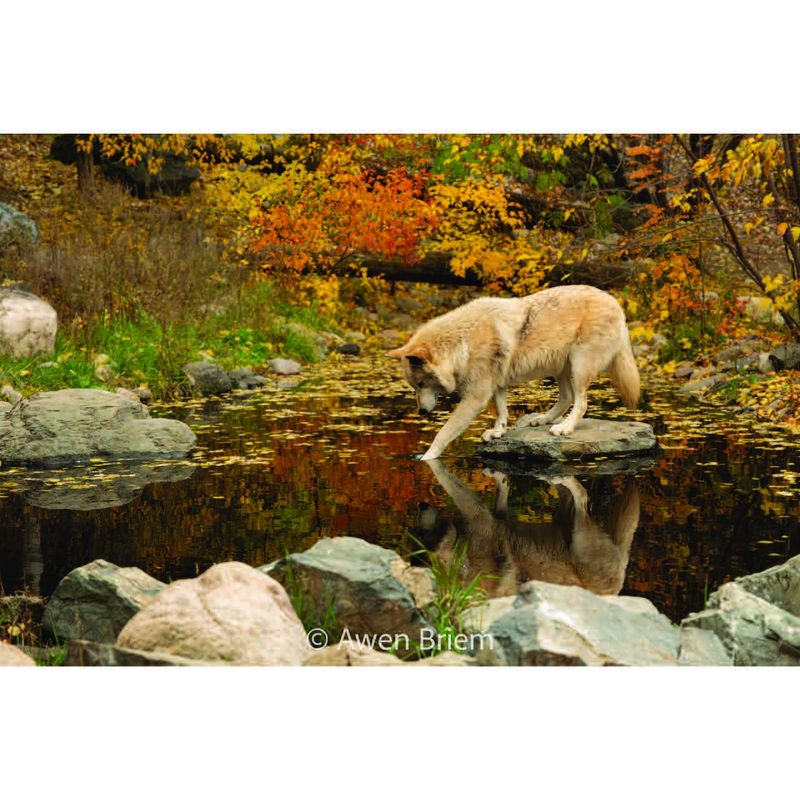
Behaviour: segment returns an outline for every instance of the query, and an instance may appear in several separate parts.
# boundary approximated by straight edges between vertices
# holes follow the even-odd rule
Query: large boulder
[[[354,537],[322,538],[305,552],[291,555],[262,569],[280,582],[303,608],[302,614],[308,627],[325,627],[325,620],[333,620],[332,627],[348,631],[351,637],[372,637],[384,635],[395,638],[401,633],[408,637],[409,651],[421,642],[422,630],[428,628],[423,610],[433,601],[433,583],[428,570],[410,566],[394,552]],[[404,641],[397,652],[405,653]]]
[[[80,639],[113,644],[128,620],[153,601],[166,585],[135,567],[119,567],[101,558],[87,565],[74,569],[60,581],[46,607],[42,622],[44,630],[57,641],[63,642]]]
[[[7,643],[0,641],[0,667],[11,666],[35,666],[35,662],[27,655],[16,647]]]
[[[676,665],[680,646],[680,631],[646,599],[631,597],[601,597],[577,586],[562,586],[532,580],[523,586],[511,609],[494,621],[488,628],[489,639],[484,641],[476,654],[482,663],[510,665]]]
[[[242,563],[230,562],[215,565],[196,578],[176,581],[163,590],[155,601],[130,620],[120,633],[116,643],[117,648],[165,653],[201,661],[259,665],[301,665],[311,652],[304,629],[294,610],[286,592],[277,581]]]
[[[30,358],[42,354],[49,355],[54,352],[57,329],[57,313],[48,303],[34,295],[16,288],[0,288],[0,352],[17,359]]]
[[[84,389],[67,389],[40,393],[23,402],[9,415],[0,418],[0,460],[4,463],[56,465],[99,457],[106,458],[177,457],[187,455],[195,445],[196,437],[189,427],[179,420],[150,419],[146,408],[140,403],[110,392]]]
[[[440,666],[474,666],[478,664],[474,658],[452,651],[445,651],[433,657],[414,660],[402,660],[393,654],[373,649],[365,645],[347,644],[335,644],[314,652],[305,662],[304,666],[340,667],[409,666],[435,667]]]
[[[5,203],[0,203],[0,248],[4,248],[12,244],[35,243],[39,237],[39,233],[36,223],[24,214]]]
[[[219,663],[200,661],[162,652],[148,652],[116,647],[112,644],[95,642],[84,640],[76,640],[68,643],[66,658],[64,662],[64,666],[218,666]]]
[[[183,371],[187,376],[191,385],[204,395],[216,395],[228,393],[232,390],[232,381],[228,373],[217,364],[207,361],[194,361],[183,366]]]
[[[570,436],[555,436],[549,433],[550,425],[540,425],[535,427],[515,426],[502,437],[481,444],[476,451],[480,457],[523,458],[547,461],[562,461],[583,459],[598,456],[612,457],[651,451],[657,447],[657,441],[651,426],[642,422],[605,420],[584,417],[577,425],[575,431]]]
[[[800,567],[800,555],[782,565],[724,584],[709,597],[705,610],[688,616],[681,622],[684,628],[697,628],[715,633],[722,642],[735,665],[752,666],[800,666]]]

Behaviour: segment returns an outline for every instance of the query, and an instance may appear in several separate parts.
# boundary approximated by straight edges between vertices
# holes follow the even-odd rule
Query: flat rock
[[[116,644],[119,648],[170,654],[194,660],[255,665],[301,665],[311,653],[304,629],[283,587],[269,576],[240,562],[229,562],[214,565],[195,579],[178,580],[166,587],[153,602],[133,617],[120,632]]]
[[[476,450],[478,456],[509,458],[524,458],[549,461],[568,461],[603,456],[617,456],[652,451],[657,447],[657,441],[651,426],[643,422],[604,420],[584,417],[570,436],[554,436],[549,433],[550,424],[533,427],[512,428],[502,438],[483,443]]]
[[[302,370],[301,365],[296,361],[291,359],[277,358],[273,358],[268,363],[269,370],[281,375],[290,375],[299,374]]]
[[[9,666],[13,667],[26,666],[35,666],[35,661],[18,648],[5,642],[0,641],[0,667],[4,667]]]
[[[481,663],[509,665],[633,665],[676,665],[680,643],[679,630],[646,599],[631,597],[622,598],[598,596],[582,588],[532,581],[525,584],[510,610],[495,620],[488,629],[492,646],[485,643],[477,655]]]
[[[178,420],[152,419],[143,404],[111,392],[83,389],[67,389],[37,394],[19,404],[10,414],[0,417],[0,460],[4,464],[41,464],[47,466],[58,466],[71,462],[83,462],[96,457],[108,459],[162,457],[183,457],[192,450],[196,441],[195,435],[186,424]]]
[[[338,627],[348,630],[352,636],[364,636],[406,634],[411,645],[421,642],[421,631],[427,624],[422,610],[433,601],[433,584],[428,570],[411,567],[394,552],[354,537],[322,538],[305,552],[291,555],[261,569],[283,584],[292,596],[301,596],[306,606],[306,616],[313,622],[312,627],[324,627],[322,621],[332,614]]]
[[[73,570],[59,582],[46,607],[42,622],[44,630],[58,642],[82,639],[100,642],[113,643],[127,622],[138,612],[152,602],[166,585],[135,567],[119,567],[105,560],[99,559]]]

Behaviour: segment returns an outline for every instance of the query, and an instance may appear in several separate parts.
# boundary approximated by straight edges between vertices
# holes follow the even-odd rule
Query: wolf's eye
[[[420,381],[415,384],[416,388],[421,389],[422,389],[424,385],[422,381]]]

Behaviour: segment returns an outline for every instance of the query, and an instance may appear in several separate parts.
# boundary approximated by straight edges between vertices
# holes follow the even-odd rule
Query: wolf
[[[588,387],[605,370],[626,406],[635,409],[639,397],[640,380],[629,337],[624,311],[616,299],[605,291],[583,284],[546,289],[522,298],[479,298],[423,324],[405,345],[387,354],[401,360],[406,378],[415,390],[418,411],[425,416],[432,411],[440,395],[458,392],[460,402],[421,459],[437,459],[446,448],[493,399],[496,410],[495,425],[481,435],[484,441],[504,436],[508,425],[507,388],[537,378],[554,377],[560,392],[556,404],[545,413],[527,415],[518,421],[517,426],[551,424],[550,434],[569,436],[586,413]]]
[[[617,491],[602,521],[595,520],[590,512],[588,493],[575,476],[542,475],[528,474],[556,489],[559,499],[558,509],[549,520],[525,521],[512,517],[508,507],[510,486],[507,474],[490,468],[484,469],[484,474],[494,479],[496,489],[494,510],[490,509],[476,493],[448,471],[440,460],[430,460],[428,465],[437,481],[453,501],[460,515],[455,522],[427,504],[422,503],[416,527],[427,549],[434,550],[445,563],[451,562],[459,542],[465,549],[463,572],[467,582],[477,575],[492,576],[480,582],[484,591],[491,596],[516,595],[521,584],[533,579],[566,585],[577,585],[601,595],[618,595],[624,584],[631,546],[640,519],[640,499],[634,476],[628,476],[621,492]]]

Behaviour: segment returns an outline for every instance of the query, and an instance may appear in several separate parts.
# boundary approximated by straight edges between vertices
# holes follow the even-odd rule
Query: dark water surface
[[[566,472],[530,465],[481,462],[472,456],[478,435],[491,422],[488,412],[434,465],[411,458],[424,451],[447,411],[424,423],[415,416],[411,391],[397,379],[394,367],[365,358],[315,368],[297,387],[273,387],[256,394],[162,409],[156,413],[184,418],[198,433],[200,448],[190,461],[141,465],[93,463],[76,469],[45,473],[0,468],[0,578],[6,594],[24,587],[48,596],[68,570],[97,558],[139,567],[163,580],[194,576],[215,562],[236,559],[257,566],[291,552],[305,549],[322,536],[354,535],[409,555],[420,549],[419,541],[446,557],[461,542],[466,549],[465,573],[494,576],[483,585],[490,594],[512,593],[520,582],[533,578],[582,585],[595,591],[646,596],[674,620],[702,607],[707,593],[729,578],[764,569],[800,552],[800,444],[791,437],[716,408],[676,399],[666,390],[651,389],[636,417],[654,424],[663,449],[654,458],[621,465],[602,460]],[[511,399],[512,419],[525,410],[543,409],[553,392],[547,387],[516,392]],[[619,403],[611,390],[597,387],[590,394],[590,416],[615,417]]]

